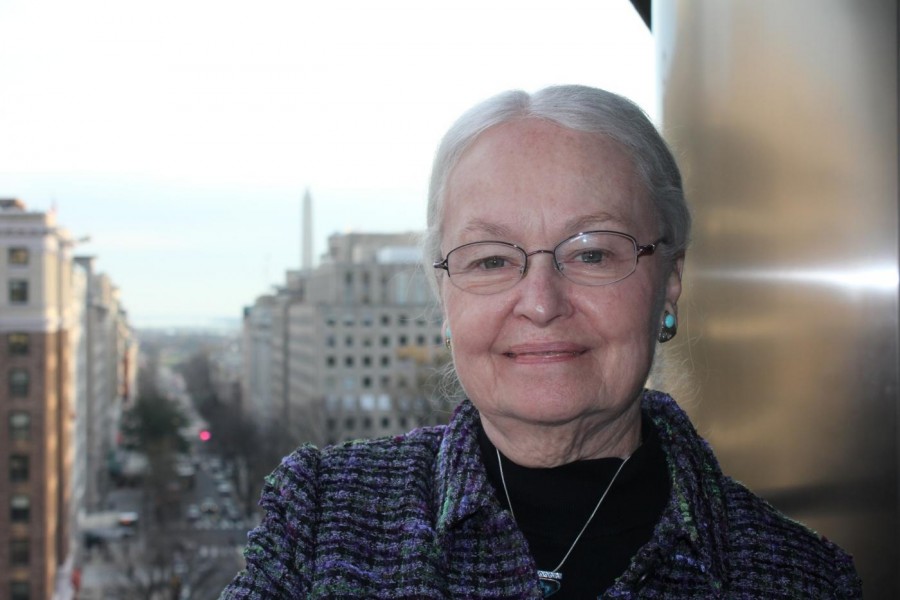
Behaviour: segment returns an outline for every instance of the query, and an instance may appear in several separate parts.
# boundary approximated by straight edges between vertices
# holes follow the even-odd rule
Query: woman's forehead
[[[490,216],[470,215],[468,219],[464,219],[458,228],[458,233],[488,236],[492,236],[498,239],[507,239],[521,230],[521,223],[517,223],[519,215],[514,214],[510,215],[495,214]],[[567,232],[576,233],[595,230],[612,230],[621,231],[627,229],[633,225],[633,219],[615,212],[603,211],[598,211],[586,214],[570,216],[559,224],[560,229]],[[487,209],[486,212],[490,213],[489,206],[483,203],[476,205]]]

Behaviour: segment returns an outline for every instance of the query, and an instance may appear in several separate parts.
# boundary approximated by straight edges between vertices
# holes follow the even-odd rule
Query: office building
[[[441,337],[441,321],[420,263],[421,256],[416,233],[389,234],[355,233],[332,235],[318,268],[289,272],[286,284],[276,295],[261,297],[245,316],[244,401],[247,406],[267,406],[265,413],[287,426],[295,439],[321,444],[401,433],[417,426],[445,421],[448,413],[435,406],[429,396],[437,366],[448,357]],[[268,378],[269,388],[261,393],[258,386]]]

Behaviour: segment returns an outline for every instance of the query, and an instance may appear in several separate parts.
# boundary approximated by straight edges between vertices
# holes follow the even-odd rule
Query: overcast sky
[[[284,270],[299,266],[301,198],[308,187],[313,197],[314,252],[322,253],[327,235],[340,231],[422,230],[429,165],[440,136],[461,112],[479,100],[511,87],[532,91],[549,84],[578,83],[607,88],[633,98],[656,118],[653,38],[627,0],[334,1],[122,0],[0,0],[0,197],[19,197],[33,210],[57,209],[59,223],[78,237],[91,236],[78,252],[98,256],[98,267],[114,279],[135,325],[204,324],[212,319],[238,319],[244,306],[283,281]]]

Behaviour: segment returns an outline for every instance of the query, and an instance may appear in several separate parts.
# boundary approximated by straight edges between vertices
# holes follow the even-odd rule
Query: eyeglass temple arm
[[[658,245],[663,244],[667,244],[668,242],[666,238],[661,238],[654,243],[642,246],[638,246],[637,251],[637,258],[645,255],[652,255],[655,251]]]

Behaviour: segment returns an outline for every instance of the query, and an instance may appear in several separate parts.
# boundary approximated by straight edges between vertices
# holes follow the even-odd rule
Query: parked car
[[[200,518],[201,514],[200,508],[195,504],[190,504],[187,508],[186,513],[186,517],[189,521],[193,522]]]

